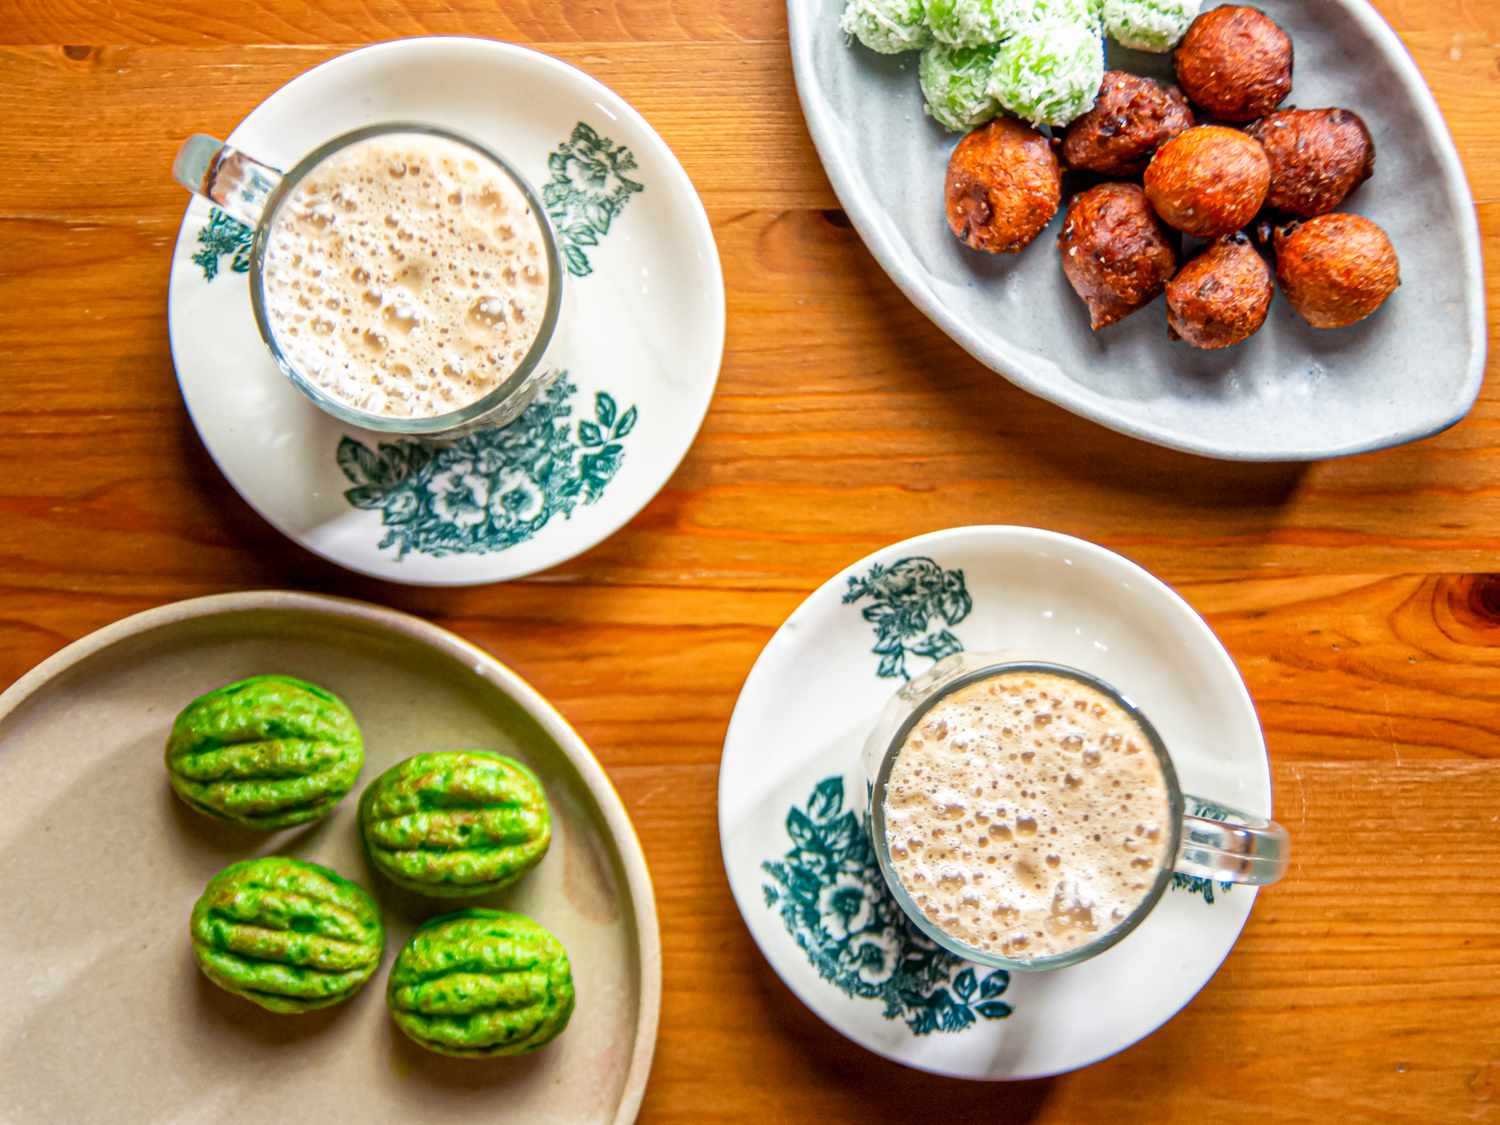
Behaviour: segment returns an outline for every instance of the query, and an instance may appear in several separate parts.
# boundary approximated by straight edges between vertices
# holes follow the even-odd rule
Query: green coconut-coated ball
[[[965,131],[986,122],[999,112],[999,106],[987,89],[991,70],[1000,45],[996,44],[969,48],[954,48],[941,45],[928,46],[922,53],[919,66],[919,78],[928,114],[950,131]]]
[[[1098,28],[1102,25],[1102,0],[1035,0],[1030,5],[1023,5],[1025,15],[1017,24],[1017,30],[1028,24],[1053,20]]]
[[[1165,53],[1177,46],[1199,13],[1202,0],[1103,0],[1102,19],[1106,34],[1124,47],[1154,53]]]
[[[932,35],[926,20],[924,0],[848,0],[841,19],[841,30],[860,41],[866,47],[879,53],[892,54],[919,49],[932,42]]]
[[[484,1057],[525,1054],[547,1044],[564,1030],[576,1004],[570,964],[563,946],[551,932],[525,915],[473,908],[436,918],[419,928],[397,958],[390,972],[387,998],[392,1017],[402,1032],[425,1049],[457,1057]]]
[[[512,883],[541,861],[551,841],[551,815],[541,783],[526,766],[501,754],[477,750],[420,753],[395,765],[368,786],[360,801],[360,827],[371,863],[397,886],[433,897],[468,897],[492,892]]]
[[[1016,0],[926,0],[927,19],[936,40],[948,46],[969,47],[997,42],[1008,34],[1016,19]]]
[[[364,762],[363,740],[353,716],[342,700],[321,687],[287,676],[265,674],[232,683],[195,699],[176,717],[166,745],[165,759],[171,787],[185,803],[208,815],[267,831],[316,820],[329,812],[351,789]]]
[[[1032,23],[1048,20],[1097,26],[1099,19],[1096,10],[1099,0],[927,0],[927,20],[936,41],[949,46],[976,46],[997,43]]]
[[[1065,125],[1089,110],[1093,105],[1103,79],[1104,68],[1102,43],[1095,31],[1086,26],[1052,21],[1026,26],[1003,44],[992,69],[989,91],[1004,109],[1034,125]]]
[[[216,985],[276,1013],[299,1013],[337,1004],[355,994],[376,971],[384,950],[384,932],[378,908],[368,892],[325,867],[291,858],[269,857],[234,863],[212,878],[192,911],[190,928],[193,951],[201,970]]]

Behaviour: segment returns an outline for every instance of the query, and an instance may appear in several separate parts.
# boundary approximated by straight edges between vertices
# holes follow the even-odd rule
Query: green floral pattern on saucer
[[[785,926],[821,977],[849,996],[881,1000],[885,1019],[903,1019],[914,1034],[961,1032],[981,1019],[1002,1019],[1011,1015],[1012,1006],[1000,999],[1009,986],[1009,973],[999,969],[981,977],[975,967],[935,945],[911,924],[885,887],[870,839],[867,820],[844,808],[844,779],[833,775],[816,784],[804,808],[792,807],[784,823],[792,845],[781,859],[761,864],[773,881],[762,886],[767,906],[778,911]]]
[[[1173,873],[1169,887],[1173,890],[1182,890],[1192,894],[1201,895],[1206,903],[1214,904],[1216,893],[1227,893],[1233,884],[1225,882],[1216,884],[1213,880],[1200,876]]]
[[[636,407],[621,412],[612,395],[596,393],[594,419],[571,421],[575,386],[564,372],[508,426],[482,429],[448,443],[411,439],[369,447],[348,435],[339,440],[337,463],[353,486],[343,494],[352,507],[380,512],[385,534],[378,547],[395,549],[401,558],[413,551],[434,556],[499,551],[529,540],[556,516],[570,517],[578,505],[596,503],[623,463],[625,439],[637,423]]]
[[[253,239],[253,230],[218,208],[212,208],[209,221],[198,233],[197,240],[204,247],[192,255],[192,261],[202,269],[205,281],[210,282],[219,274],[221,258],[229,257],[229,268],[236,273],[247,273],[250,267],[250,249]]]
[[[887,567],[876,562],[864,577],[850,577],[842,600],[845,605],[869,600],[861,615],[874,626],[876,642],[872,650],[879,658],[878,677],[911,679],[906,660],[913,656],[927,657],[934,662],[964,650],[961,642],[946,626],[956,625],[969,615],[973,605],[961,569],[946,570],[929,557],[904,558]]]
[[[579,121],[568,140],[550,155],[547,163],[552,178],[543,186],[542,196],[568,270],[575,277],[584,277],[594,272],[585,248],[597,245],[632,196],[644,190],[644,185],[626,176],[636,168],[636,161],[629,149],[599,135],[591,126]]]
[[[1001,1019],[1010,1015],[1013,1007],[999,998],[1009,986],[1009,974],[1001,969],[980,977],[976,967],[941,949],[912,925],[887,889],[870,840],[868,817],[844,809],[844,778],[835,775],[816,784],[804,808],[792,807],[784,821],[792,846],[781,859],[762,863],[762,870],[775,881],[762,886],[766,904],[777,911],[787,929],[821,977],[850,996],[882,1000],[885,1019],[903,1019],[914,1034],[963,1031],[981,1019]],[[926,657],[934,661],[963,650],[963,643],[947,628],[966,619],[973,607],[962,570],[946,569],[929,557],[909,557],[887,566],[876,562],[863,577],[850,577],[842,601],[845,606],[868,600],[861,616],[874,627],[878,677],[910,679],[908,657]]]

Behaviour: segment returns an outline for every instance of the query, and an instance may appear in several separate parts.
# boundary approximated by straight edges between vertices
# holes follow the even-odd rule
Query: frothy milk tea
[[[884,804],[888,850],[899,881],[928,919],[950,936],[988,953],[1020,961],[1060,955],[1093,942],[1123,922],[1151,891],[1161,868],[1169,863],[1170,790],[1148,737],[1133,716],[1107,695],[1076,679],[1045,673],[1013,670],[971,683],[938,700],[910,731],[891,765]]]
[[[265,315],[278,346],[295,369],[333,399],[365,413],[396,418],[432,417],[464,408],[502,384],[524,360],[544,321],[548,299],[549,269],[541,228],[524,194],[500,167],[460,141],[417,133],[392,133],[357,142],[336,152],[306,175],[277,211],[266,243],[264,275]]]

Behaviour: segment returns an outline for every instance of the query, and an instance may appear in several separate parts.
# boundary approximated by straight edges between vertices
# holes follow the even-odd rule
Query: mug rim
[[[249,276],[252,310],[260,336],[283,374],[321,409],[347,424],[371,431],[413,435],[439,435],[482,420],[529,382],[551,343],[559,321],[564,282],[562,261],[553,227],[540,197],[525,176],[506,158],[473,137],[445,127],[420,122],[396,121],[372,124],[339,134],[314,148],[288,169],[267,197],[252,239]],[[538,225],[548,266],[548,293],[543,319],[527,353],[503,383],[462,408],[441,414],[422,417],[391,417],[360,410],[335,398],[306,378],[285,355],[268,320],[264,292],[264,261],[270,233],[279,211],[294,189],[308,173],[342,149],[372,137],[411,133],[442,138],[466,146],[498,167],[523,194]]]
[[[872,848],[889,891],[911,923],[931,941],[959,957],[987,967],[1020,972],[1039,972],[1058,969],[1082,962],[1108,950],[1134,931],[1159,903],[1171,881],[1182,842],[1185,796],[1165,742],[1140,707],[1120,690],[1092,673],[1067,665],[1043,661],[998,659],[958,674],[924,697],[897,727],[884,751],[869,793],[868,819]],[[1094,940],[1063,953],[1019,961],[983,950],[948,934],[930,920],[908,893],[891,863],[886,832],[884,796],[895,759],[912,729],[937,703],[965,686],[1001,675],[1028,672],[1052,674],[1079,682],[1100,692],[1123,709],[1141,728],[1158,760],[1168,792],[1170,841],[1153,885],[1127,917]],[[954,656],[978,656],[983,660],[984,654],[966,653]]]

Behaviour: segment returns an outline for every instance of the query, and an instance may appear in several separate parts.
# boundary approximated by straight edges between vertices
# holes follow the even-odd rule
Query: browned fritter
[[[1193,115],[1180,90],[1147,77],[1114,70],[1106,71],[1094,107],[1069,125],[1062,146],[1063,161],[1070,167],[1112,177],[1129,178],[1141,175],[1158,147],[1194,125]]]
[[[1208,117],[1230,122],[1250,122],[1274,110],[1292,91],[1293,47],[1290,38],[1276,23],[1256,8],[1244,6],[1223,6],[1206,11],[1193,21],[1175,54],[1177,80],[1187,96]]]
[[[969,247],[992,253],[1015,253],[1025,248],[1055,216],[1061,200],[1061,168],[1048,140],[1037,131],[1011,118],[998,118],[966,135],[955,148],[949,161],[945,191],[945,212],[952,232]]]
[[[1161,146],[1146,170],[1144,180],[1147,197],[1161,218],[1177,229],[1209,240],[1234,232],[1248,225],[1264,204],[1270,180],[1270,164],[1260,143],[1239,130],[1210,125],[1193,127]]]
[[[1141,188],[1134,184],[1106,183],[1076,194],[1070,201],[1059,240],[1062,267],[1070,284],[1087,305],[1092,328],[1096,331],[1120,320],[1159,295],[1176,269],[1177,257],[1170,235],[1150,207]]]
[[[1276,230],[1277,278],[1290,303],[1313,327],[1336,328],[1352,325],[1374,313],[1399,285],[1399,258],[1387,235],[1377,224],[1359,215],[1330,212]]]
[[[1165,288],[1169,329],[1175,336],[1200,349],[1219,349],[1239,344],[1259,330],[1266,318],[1275,291],[1270,267],[1242,232],[1217,241],[1183,267]]]
[[[1374,172],[1375,148],[1369,132],[1359,115],[1340,107],[1315,110],[1291,109],[1276,111],[1253,124],[1245,131],[1262,143],[1271,165],[1271,183],[1266,202],[1270,207],[1306,218],[1331,211]]]

